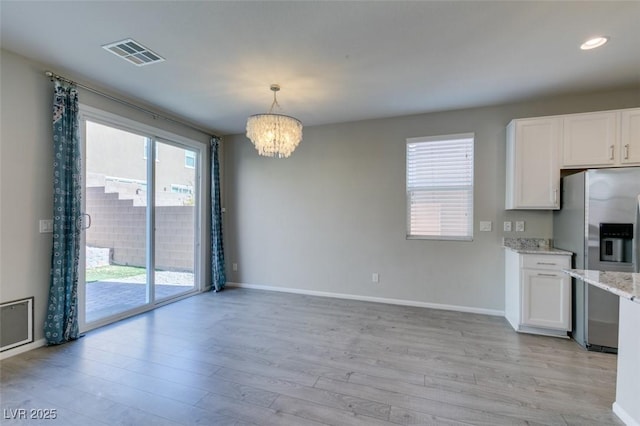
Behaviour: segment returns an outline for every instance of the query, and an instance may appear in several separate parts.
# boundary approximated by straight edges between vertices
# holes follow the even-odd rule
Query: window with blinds
[[[407,139],[406,152],[407,238],[417,238],[451,240],[472,240],[473,236],[474,141],[474,133]]]

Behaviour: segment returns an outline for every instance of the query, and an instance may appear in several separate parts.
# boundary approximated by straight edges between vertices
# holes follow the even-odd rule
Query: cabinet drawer
[[[522,268],[531,269],[545,269],[558,270],[570,268],[571,256],[559,255],[522,255]]]

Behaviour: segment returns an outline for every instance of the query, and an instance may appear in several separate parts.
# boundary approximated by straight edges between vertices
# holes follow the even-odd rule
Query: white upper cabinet
[[[563,166],[569,168],[576,168],[606,166],[613,166],[618,162],[619,154],[617,126],[618,112],[599,112],[597,113],[576,114],[564,116],[563,121]]]
[[[610,167],[640,165],[640,108],[626,110],[581,114],[576,114],[564,116],[563,124],[562,157],[562,167],[567,168]]]
[[[640,164],[640,108],[635,109],[625,110],[621,112],[621,113],[620,162],[626,165],[636,165]]]
[[[560,169],[576,169],[636,166],[640,165],[640,108],[511,120],[507,128],[506,161],[506,186],[505,209],[542,209],[551,210],[560,208]]]
[[[507,141],[506,154],[507,158],[506,179],[506,209],[559,209],[560,205],[559,195],[560,177],[559,151],[562,127],[562,119],[558,117],[522,119],[513,120],[507,127]]]

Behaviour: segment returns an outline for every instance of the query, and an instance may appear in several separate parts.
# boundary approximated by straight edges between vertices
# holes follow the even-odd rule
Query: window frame
[[[475,132],[419,137],[407,138],[405,146],[405,186],[406,208],[406,239],[417,240],[465,241],[470,242],[474,240],[474,217],[475,199],[474,195],[475,191]],[[471,163],[471,183],[469,189],[470,201],[469,206],[466,212],[468,216],[468,233],[465,235],[445,235],[423,234],[411,234],[411,215],[412,211],[411,198],[411,194],[416,191],[409,189],[409,145],[414,144],[440,142],[459,140],[470,139],[472,156]]]
[[[148,156],[148,145],[151,138],[149,137],[148,136],[144,143],[144,147],[143,160],[147,160]],[[155,150],[154,154],[156,163],[157,162],[159,162],[159,152],[157,144],[155,146]]]

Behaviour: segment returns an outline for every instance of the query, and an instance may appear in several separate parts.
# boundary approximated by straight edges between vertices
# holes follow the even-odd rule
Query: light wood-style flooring
[[[622,425],[610,409],[615,397],[616,356],[584,351],[574,341],[515,333],[503,318],[472,314],[244,289],[230,288],[223,292],[198,295],[91,332],[74,343],[35,350],[1,361],[1,424],[112,425],[392,425]],[[56,410],[56,420],[8,420],[18,410]]]

